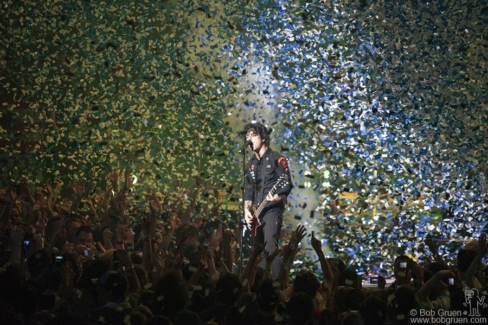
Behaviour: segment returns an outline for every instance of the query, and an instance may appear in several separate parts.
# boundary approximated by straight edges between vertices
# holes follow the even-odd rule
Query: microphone
[[[252,151],[253,149],[253,144],[251,140],[248,140],[245,145],[245,149],[246,148],[249,146],[251,149]]]

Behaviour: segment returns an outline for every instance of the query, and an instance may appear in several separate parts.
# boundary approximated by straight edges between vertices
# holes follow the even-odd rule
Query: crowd
[[[348,261],[325,257],[320,240],[300,224],[274,253],[265,253],[263,243],[255,243],[245,265],[239,265],[242,231],[227,228],[219,216],[218,192],[197,179],[193,188],[181,192],[179,183],[174,184],[175,192],[184,193],[178,197],[151,193],[145,197],[148,207],[140,206],[136,200],[129,200],[132,184],[128,171],[109,175],[109,190],[90,193],[83,182],[74,182],[69,186],[73,193],[61,199],[63,183],[56,181],[34,189],[25,181],[0,191],[1,264],[0,269],[0,324],[130,324],[134,325],[171,324],[412,324],[414,317],[425,317],[427,323],[443,323],[442,316],[454,315],[480,321],[488,315],[485,287],[488,283],[483,262],[488,248],[485,235],[468,243],[457,253],[457,260],[448,265],[437,252],[432,240],[425,241],[435,259],[422,266],[407,255],[396,256],[393,266],[393,278],[387,282],[383,274],[369,274],[368,278],[378,279],[375,287],[362,287],[362,280],[354,268],[346,267]],[[315,274],[310,270],[300,270],[290,273],[302,241],[307,235],[310,239],[312,247],[319,259],[322,274]],[[215,202],[211,209],[204,209],[195,198],[204,192],[211,192]],[[280,274],[272,274],[271,263],[279,255],[283,264]],[[264,259],[266,268],[257,266]]]

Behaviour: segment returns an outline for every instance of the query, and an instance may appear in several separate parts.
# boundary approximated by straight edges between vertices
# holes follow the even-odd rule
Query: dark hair
[[[233,306],[228,308],[224,320],[221,324],[228,325],[245,325],[252,324],[255,320],[255,316],[258,311],[258,307],[256,299],[256,294],[252,292],[246,292],[241,295],[238,302]]]
[[[307,270],[303,270],[295,276],[293,284],[294,292],[300,292],[304,293],[312,299],[314,299],[319,288],[320,283],[317,278],[313,272]]]
[[[270,145],[270,139],[269,134],[267,129],[262,123],[258,122],[254,123],[247,123],[244,127],[243,133],[244,137],[246,135],[248,131],[252,130],[255,134],[257,134],[263,139],[264,143],[268,146]]]
[[[215,219],[216,220],[211,220],[205,223],[202,228],[201,232],[204,238],[202,238],[201,242],[203,245],[204,240],[209,238],[211,234],[213,234],[222,224],[223,223],[219,220]]]
[[[78,281],[81,276],[82,270],[78,253],[69,252],[63,254],[63,260],[62,258],[63,264],[67,262],[71,263],[72,269],[75,273],[76,274],[75,279],[75,281]]]
[[[153,307],[153,313],[160,313],[164,311],[164,316],[176,315],[178,312],[186,306],[188,299],[188,295],[185,289],[185,282],[179,273],[175,271],[169,271],[161,277],[156,284],[154,289],[156,297],[160,297],[163,299],[156,299],[155,304]]]
[[[312,300],[309,295],[303,292],[298,292],[293,294],[289,300],[287,304],[287,308],[291,322],[299,324],[304,324],[311,320],[313,313],[314,305]]]
[[[140,251],[135,251],[130,255],[132,263],[135,264],[142,265],[143,261],[143,253]]]
[[[147,316],[140,312],[136,311],[133,311],[128,315],[129,319],[129,324],[137,325],[138,324],[146,324],[147,322]]]
[[[133,264],[134,270],[138,279],[139,279],[140,284],[143,286],[147,283],[148,279],[148,275],[145,269],[142,265],[137,264]]]
[[[355,270],[351,269],[347,269],[343,271],[342,271],[339,276],[338,283],[339,286],[349,286],[353,288],[358,289],[359,287],[359,278]]]
[[[344,272],[342,271],[346,270],[346,266],[344,262],[340,259],[336,258],[329,258],[327,259],[329,263],[337,263],[339,272]]]
[[[29,273],[30,273],[32,277],[36,278],[41,275],[44,269],[48,268],[49,267],[51,263],[51,259],[50,257],[44,249],[42,249],[37,251],[30,256],[28,257],[27,262]]]
[[[441,270],[445,270],[449,269],[445,266],[441,264],[436,262],[433,262],[428,264],[424,271],[423,279],[424,283],[426,282]]]
[[[396,311],[397,314],[403,314],[406,316],[408,316],[410,310],[416,309],[416,296],[415,292],[412,288],[407,285],[403,285],[398,287],[395,293]]]
[[[53,217],[49,219],[45,227],[45,236],[48,241],[52,239],[52,236],[54,236],[54,231],[57,229],[56,224],[57,222],[61,222],[61,217]]]
[[[153,316],[147,320],[146,325],[170,325],[172,324],[171,320],[167,317],[160,315],[155,315]]]
[[[84,264],[83,275],[83,277],[88,278],[91,282],[91,279],[97,279],[101,277],[108,271],[109,271],[111,266],[110,261],[102,259],[97,259],[93,260],[89,260],[87,264]]]
[[[240,280],[238,276],[231,273],[226,274],[221,276],[218,280],[216,284],[216,298],[223,304],[229,306],[235,304],[241,295],[243,291],[242,285]]]
[[[107,271],[106,274],[99,278],[99,284],[106,288],[111,290],[111,293],[114,298],[119,299],[123,298],[126,295],[128,287],[128,282],[124,274],[114,271]]]
[[[83,221],[81,216],[73,212],[72,212],[67,219],[65,223],[66,227],[67,226],[74,222],[77,222],[83,225]]]
[[[271,279],[266,279],[261,283],[256,292],[258,305],[261,310],[266,311],[273,311],[277,307],[280,302],[280,296],[279,292],[277,288]]]
[[[354,290],[350,290],[345,294],[343,302],[343,310],[359,310],[360,307],[364,299],[363,291],[360,289],[352,289]]]
[[[359,313],[357,311],[353,311],[351,310],[346,312],[345,312],[342,317],[342,325],[350,325],[361,324],[362,322],[362,320]]]
[[[77,237],[82,233],[80,232],[91,233],[93,234],[93,229],[92,227],[83,225],[84,226],[79,227],[76,232],[75,235]]]
[[[380,325],[385,323],[387,314],[387,303],[383,300],[375,296],[371,295],[366,298],[360,308],[360,312],[362,317],[364,321],[363,325]]]
[[[396,256],[394,263],[395,265],[397,261],[404,261],[411,262],[412,260],[409,256],[405,255],[401,255],[397,257]]]

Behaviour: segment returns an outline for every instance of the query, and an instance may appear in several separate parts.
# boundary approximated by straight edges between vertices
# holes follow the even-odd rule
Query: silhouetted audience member
[[[292,325],[302,325],[313,324],[312,317],[313,317],[314,305],[313,301],[310,296],[302,292],[295,292],[292,296],[287,303],[287,309],[289,317],[287,324]]]
[[[365,298],[363,302],[359,311],[364,322],[363,325],[382,325],[386,323],[387,317],[387,303],[379,298],[375,296],[370,296]]]
[[[188,301],[188,294],[185,288],[185,282],[179,273],[180,272],[173,271],[165,273],[155,286],[155,297],[153,313],[164,316],[171,320],[172,324],[176,325],[193,324],[201,324],[200,317],[195,313],[190,311],[186,308]]]
[[[228,273],[218,278],[215,289],[215,295],[218,303],[208,309],[207,309],[200,313],[200,317],[203,322],[213,321],[217,323],[221,323],[225,318],[226,315],[229,308],[235,305],[242,294],[243,290],[241,282],[237,275]]]

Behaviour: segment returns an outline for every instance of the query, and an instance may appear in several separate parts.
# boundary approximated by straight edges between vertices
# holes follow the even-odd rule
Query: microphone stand
[[[246,152],[249,142],[246,140],[244,145],[240,150],[242,158],[242,164],[241,187],[241,199],[242,203],[241,206],[241,217],[239,225],[240,237],[239,250],[240,248],[238,271],[239,269],[239,276],[241,275],[243,264],[243,251],[244,253],[243,244],[244,229],[245,221],[244,212],[246,207],[245,206],[245,202],[244,198],[246,181],[245,180],[247,175],[246,166],[247,165]],[[252,146],[252,142],[250,145]]]

